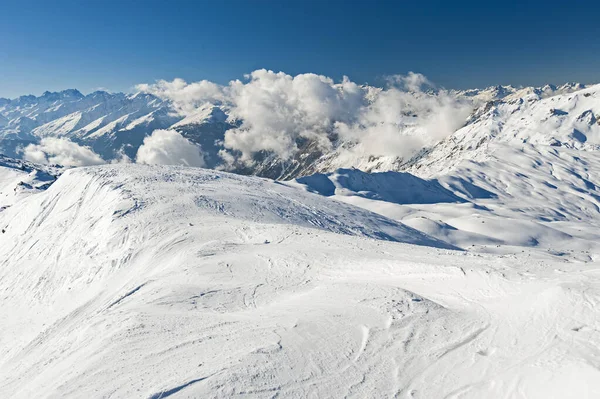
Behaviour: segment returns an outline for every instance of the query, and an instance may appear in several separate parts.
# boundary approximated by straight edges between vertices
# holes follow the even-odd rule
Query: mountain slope
[[[477,110],[465,126],[432,147],[422,151],[408,162],[394,164],[386,160],[380,160],[370,169],[367,163],[363,165],[367,170],[401,170],[419,177],[430,184],[435,184],[461,200],[448,203],[442,199],[417,201],[404,197],[399,201],[387,195],[391,186],[399,186],[394,190],[407,190],[409,195],[434,198],[425,188],[412,186],[406,181],[379,185],[375,182],[380,174],[362,175],[364,179],[351,187],[346,184],[337,184],[334,191],[322,194],[380,213],[463,248],[486,252],[513,253],[522,251],[524,247],[586,262],[600,260],[600,175],[599,126],[600,104],[600,86],[596,85],[576,92],[551,96],[528,93],[528,97],[507,97],[501,101],[490,102]],[[318,174],[295,180],[308,182],[324,178]],[[332,166],[323,159],[321,165],[326,170]]]
[[[369,174],[356,169],[339,169],[333,173],[323,174],[317,174],[296,179],[295,182],[309,191],[326,196],[343,196],[347,195],[358,196],[369,199],[401,204],[408,204],[417,203],[422,204],[456,202],[465,202],[461,198],[448,191],[437,182],[423,180],[407,173],[391,172],[385,172]]]
[[[41,97],[24,96],[17,99],[4,101],[0,109],[0,113],[8,121],[4,127],[0,126],[0,151],[10,156],[19,156],[19,149],[31,143],[36,143],[43,137],[64,137],[81,144],[89,145],[103,158],[109,160],[116,158],[131,146],[136,146],[133,155],[145,137],[155,129],[167,128],[183,118],[175,114],[170,104],[151,95],[140,93],[133,95],[98,91],[85,96],[75,90],[66,90],[58,93],[45,92]]]
[[[265,180],[191,168],[120,165],[67,170],[48,190],[29,197],[0,213],[4,233],[0,235],[0,292],[4,300],[0,312],[0,393],[10,397],[209,397],[242,395],[252,397],[362,396],[441,397],[456,395],[473,398],[521,395],[529,397],[598,396],[598,306],[600,291],[596,269],[582,269],[580,264],[524,255],[504,256],[480,255],[368,238],[391,238],[424,244],[440,244],[389,220],[330,199]]]

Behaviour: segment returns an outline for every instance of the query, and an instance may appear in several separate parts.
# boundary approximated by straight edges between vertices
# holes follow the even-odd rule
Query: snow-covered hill
[[[489,103],[477,111],[466,126],[404,165],[402,169],[424,178],[436,178],[445,188],[481,207],[460,217],[447,214],[440,218],[456,227],[464,226],[469,230],[481,232],[475,225],[487,222],[486,233],[504,242],[546,246],[557,251],[586,251],[600,242],[597,232],[600,225],[600,176],[597,172],[600,167],[600,127],[596,116],[600,114],[600,85],[575,92],[539,99],[520,98],[508,101]],[[550,228],[567,234],[560,240],[554,231],[541,232]],[[510,219],[515,229],[499,228],[498,223],[505,227]],[[573,236],[583,239],[587,244],[572,241]]]
[[[459,130],[410,157],[358,156],[346,142],[326,154],[311,140],[304,142],[293,159],[284,162],[271,154],[237,172],[290,177],[302,175],[293,181],[281,182],[196,168],[123,164],[64,170],[4,157],[0,159],[0,326],[0,394],[9,397],[253,397],[462,397],[593,398],[599,395],[600,216],[599,86],[521,92],[507,88],[478,94],[497,98],[478,107]],[[208,167],[220,167],[223,134],[241,123],[230,119],[225,106],[208,104],[185,116],[174,116],[169,103],[158,99],[155,108],[134,118],[116,113],[113,120],[81,132],[73,116],[37,125],[37,111],[6,115],[0,129],[33,126],[27,134],[35,140],[53,134],[50,125],[83,144],[112,151],[117,143],[134,154],[133,136],[142,141],[157,120],[164,120],[190,140],[201,144]],[[68,92],[54,101],[79,102],[86,98]],[[24,98],[22,106],[32,108],[33,98]],[[122,97],[130,105],[136,98]]]
[[[262,179],[192,168],[127,164],[70,169],[45,191],[24,198],[0,213],[0,298],[0,394],[10,398],[51,397],[288,397],[568,397],[593,398],[600,394],[598,366],[600,285],[595,264],[561,259],[535,251],[500,256],[444,249],[444,244],[392,220],[305,190]],[[417,190],[423,186],[444,194],[443,189],[404,175],[388,175],[369,183],[367,174],[350,177],[352,170],[321,177],[335,184],[334,195],[345,186],[357,190],[358,198],[401,206],[407,193],[391,190],[379,198],[358,189],[367,182],[371,193],[379,190],[378,182],[407,178]],[[470,205],[464,201],[446,206]]]
[[[424,180],[407,173],[387,172],[369,174],[356,169],[340,169],[332,173],[324,174],[317,174],[296,179],[295,182],[304,187],[308,191],[327,196],[357,196],[369,199],[400,204],[423,204],[463,202],[464,200],[443,187],[434,180]]]

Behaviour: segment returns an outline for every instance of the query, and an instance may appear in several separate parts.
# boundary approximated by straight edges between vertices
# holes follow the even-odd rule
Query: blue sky
[[[381,84],[384,76],[412,71],[423,73],[436,84],[449,88],[481,87],[497,84],[536,85],[569,81],[600,82],[600,3],[589,1],[524,1],[520,2],[498,1],[323,1],[302,0],[223,1],[85,0],[74,1],[56,0],[52,1],[2,0],[0,7],[0,97],[13,97],[24,94],[76,87],[84,93],[99,88],[128,92],[135,84],[180,77],[188,81],[206,79],[223,84],[255,69],[265,68],[292,74],[311,72],[326,75],[338,80],[345,74],[358,83]]]

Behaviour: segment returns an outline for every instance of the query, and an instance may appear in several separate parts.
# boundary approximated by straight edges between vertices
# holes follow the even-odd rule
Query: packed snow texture
[[[396,241],[443,247],[441,243],[390,220],[332,200],[266,180],[187,168],[120,165],[68,170],[45,192],[27,198],[1,212],[0,289],[3,294],[0,392],[9,397],[54,396],[75,397],[205,397],[243,395],[258,397],[353,396],[462,397],[520,396],[533,397],[593,397],[600,393],[598,374],[598,269],[579,262],[558,262],[535,253],[495,256],[403,244]]]

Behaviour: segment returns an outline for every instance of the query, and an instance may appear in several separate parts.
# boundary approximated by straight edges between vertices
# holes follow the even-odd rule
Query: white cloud
[[[419,92],[423,90],[423,88],[429,87],[433,87],[433,83],[428,80],[425,76],[419,73],[415,73],[411,71],[406,75],[393,75],[387,78],[389,83],[393,86],[397,86],[407,91],[415,92]]]
[[[392,156],[409,157],[426,145],[431,145],[449,135],[463,125],[472,108],[470,104],[458,100],[442,90],[436,93],[424,93],[420,91],[414,91],[408,92],[393,86],[378,92],[367,107],[360,110],[357,122],[353,124],[341,122],[336,123],[336,131],[343,139],[357,144],[349,150],[360,155]],[[416,90],[418,82],[423,80],[409,77],[409,86]]]
[[[239,128],[226,131],[224,145],[228,148],[240,151],[245,159],[250,159],[253,153],[265,150],[274,152],[284,159],[292,156],[296,149],[296,140],[301,137],[316,139],[323,145],[328,146],[327,133],[331,133],[335,121],[352,122],[356,115],[355,111],[364,104],[364,90],[354,83],[345,78],[342,83],[336,84],[328,77],[312,74],[303,74],[293,77],[282,72],[276,73],[262,69],[249,74],[249,81],[244,83],[238,80],[231,82],[228,88],[229,97],[232,104],[231,115],[243,122]]]
[[[65,138],[60,138],[48,137],[42,139],[39,144],[31,144],[24,148],[23,153],[23,158],[32,162],[47,164],[57,164],[65,166],[83,166],[103,164],[107,162],[86,146],[81,146]]]
[[[175,130],[155,130],[152,135],[145,138],[143,144],[139,147],[136,157],[136,162],[150,164],[175,165],[182,165],[200,167],[206,166],[199,147],[188,140]]]
[[[116,152],[115,157],[109,162],[112,164],[124,164],[131,163],[133,162],[129,156],[124,152],[123,148],[122,148]]]
[[[223,144],[226,150],[219,152],[224,161],[231,163],[232,157],[241,155],[241,161],[251,162],[255,153],[263,151],[273,152],[283,159],[291,158],[297,150],[297,141],[302,138],[313,139],[324,152],[334,147],[331,138],[338,137],[343,141],[354,143],[351,151],[364,155],[386,155],[407,157],[421,148],[445,137],[461,126],[473,106],[459,100],[443,90],[433,90],[433,84],[423,75],[411,72],[406,75],[395,75],[388,78],[388,86],[383,88],[359,85],[346,78],[337,83],[328,77],[309,73],[294,76],[262,69],[247,75],[245,81],[236,80],[223,87],[204,80],[189,84],[179,78],[171,82],[160,81],[152,85],[138,85],[138,88],[172,101],[183,113],[190,113],[206,103],[218,103],[226,107],[231,119],[239,122],[239,126],[226,132]]]
[[[154,84],[140,84],[135,87],[137,90],[155,95],[160,98],[170,99],[182,114],[188,114],[208,102],[214,103],[225,100],[225,96],[223,92],[223,87],[212,82],[205,80],[188,84],[184,79],[177,78],[172,81],[159,80]]]

